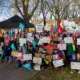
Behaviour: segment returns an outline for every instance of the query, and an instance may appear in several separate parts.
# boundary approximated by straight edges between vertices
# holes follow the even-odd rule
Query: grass
[[[28,80],[80,80],[80,74],[77,73],[77,70],[75,73],[71,74],[70,71],[71,71],[69,67],[67,67],[63,69],[62,68],[54,69],[51,67],[47,68],[46,70],[37,72],[34,76],[33,76]]]

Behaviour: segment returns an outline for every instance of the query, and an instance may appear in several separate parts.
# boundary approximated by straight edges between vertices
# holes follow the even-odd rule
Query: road
[[[33,71],[29,71],[23,68],[16,68],[16,64],[15,63],[11,63],[11,64],[3,62],[4,63],[0,63],[0,80],[28,80],[31,76],[35,74],[35,72]]]

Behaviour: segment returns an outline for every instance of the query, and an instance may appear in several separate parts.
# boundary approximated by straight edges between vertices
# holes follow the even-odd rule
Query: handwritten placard
[[[19,41],[19,43],[23,44],[26,43],[26,38],[20,38]]]
[[[37,24],[36,27],[36,32],[43,32],[43,28],[42,24]]]
[[[80,38],[77,38],[77,45],[80,45]]]
[[[75,69],[80,70],[80,62],[71,62],[71,69]]]
[[[58,46],[57,46],[59,50],[66,50],[66,44],[58,44]]]
[[[44,43],[50,43],[50,37],[44,37],[42,38],[43,42]]]
[[[33,37],[32,37],[27,37],[27,41],[31,42],[31,44],[34,39]]]
[[[23,54],[23,60],[32,60],[32,54]]]
[[[33,63],[40,64],[42,64],[42,58],[34,57],[33,58]]]
[[[50,31],[51,27],[48,25],[46,25],[44,29],[46,31]]]
[[[64,38],[65,43],[73,43],[73,41],[72,37],[68,37]]]
[[[41,65],[37,64],[34,66],[34,70],[40,70],[40,66]]]
[[[53,61],[54,68],[55,67],[60,67],[64,65],[62,58],[61,60],[57,60]]]

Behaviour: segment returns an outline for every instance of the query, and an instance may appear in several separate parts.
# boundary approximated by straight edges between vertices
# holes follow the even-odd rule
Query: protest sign
[[[58,44],[58,46],[57,46],[59,50],[66,50],[66,44]]]
[[[35,64],[37,65],[34,66],[34,70],[40,70],[40,65]]]
[[[23,54],[23,60],[32,60],[32,54]]]
[[[77,38],[77,45],[80,45],[80,38]]]
[[[11,56],[16,57],[17,57],[18,52],[16,51],[12,51]]]
[[[22,53],[18,52],[16,56],[17,57],[21,57]]]
[[[42,38],[43,42],[44,43],[50,43],[50,37],[44,37]]]
[[[64,38],[65,43],[73,43],[73,41],[72,37],[68,37]]]
[[[61,60],[57,60],[53,61],[54,68],[55,67],[59,67],[64,65],[62,58]]]
[[[19,41],[19,43],[23,44],[26,43],[26,38],[20,38]]]
[[[46,31],[50,31],[51,27],[48,25],[46,25],[44,29]]]
[[[27,37],[31,37],[32,35],[32,33],[28,33],[27,36]]]
[[[27,37],[27,41],[31,42],[31,44],[34,39],[33,37],[32,37]]]
[[[41,37],[38,42],[38,45],[42,45],[43,43],[43,39]]]
[[[36,32],[43,32],[43,25],[41,24],[37,24],[36,27]]]
[[[71,62],[71,69],[75,69],[80,70],[80,62]]]
[[[42,58],[34,57],[33,58],[33,63],[40,64],[42,64]]]
[[[30,33],[36,30],[34,29],[36,28],[28,28],[28,32]]]

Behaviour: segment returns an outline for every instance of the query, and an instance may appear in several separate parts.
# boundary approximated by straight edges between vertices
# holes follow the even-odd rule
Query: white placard
[[[41,24],[37,24],[36,27],[36,32],[43,32],[43,25]]]
[[[23,54],[23,60],[32,60],[32,54]]]
[[[27,37],[31,37],[32,35],[32,33],[28,33]]]
[[[55,67],[60,67],[64,65],[62,58],[61,60],[57,60],[53,61],[54,68]]]
[[[19,43],[23,44],[26,43],[26,38],[20,38],[19,41]]]
[[[27,37],[27,41],[31,42],[31,44],[34,39],[33,37],[32,37]]]
[[[34,66],[34,70],[40,70],[40,65],[35,64],[37,65]]]
[[[71,62],[71,69],[75,69],[80,70],[80,62]]]
[[[68,37],[64,38],[65,43],[73,43],[73,41],[72,37]]]
[[[48,25],[46,25],[44,29],[44,30],[49,31],[50,31],[51,27]]]
[[[38,45],[42,45],[43,43],[43,39],[41,37],[38,42]]]
[[[33,63],[40,64],[42,64],[42,58],[34,57],[33,58]]]
[[[43,43],[50,43],[50,37],[43,37],[42,39]]]
[[[77,45],[80,45],[80,38],[77,38]]]
[[[58,46],[57,46],[59,50],[66,50],[66,44],[58,44]]]
[[[21,57],[22,53],[18,52],[16,56],[17,57]]]

